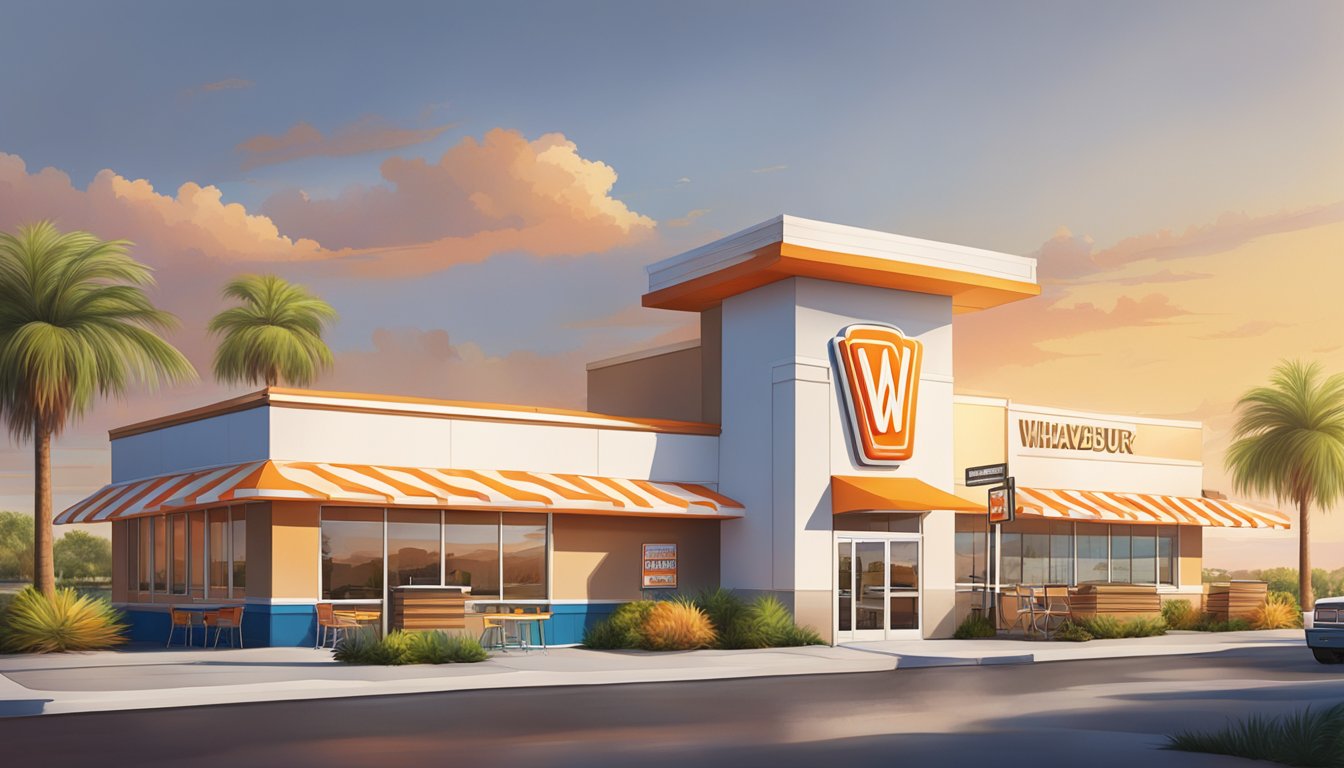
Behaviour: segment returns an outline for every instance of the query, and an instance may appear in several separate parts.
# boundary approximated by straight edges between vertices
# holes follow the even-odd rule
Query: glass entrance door
[[[836,641],[919,638],[919,536],[915,534],[898,534],[885,537],[836,537]]]

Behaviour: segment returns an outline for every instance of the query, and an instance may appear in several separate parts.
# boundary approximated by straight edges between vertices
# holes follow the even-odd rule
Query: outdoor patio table
[[[175,604],[170,606],[170,610],[186,612],[192,615],[192,629],[200,627],[202,638],[201,647],[208,647],[205,637],[208,633],[208,628],[205,623],[205,614],[217,611],[223,606],[219,604],[194,604]]]
[[[545,621],[552,617],[552,613],[483,613],[489,621],[495,621],[519,624],[526,622],[534,623],[538,629],[540,640],[540,644],[544,653],[549,653],[545,637]],[[501,634],[499,646],[491,646],[507,650],[505,640],[506,635],[501,624]],[[515,627],[515,635],[521,637],[518,633],[522,631],[522,627]],[[520,640],[520,647],[528,648]]]

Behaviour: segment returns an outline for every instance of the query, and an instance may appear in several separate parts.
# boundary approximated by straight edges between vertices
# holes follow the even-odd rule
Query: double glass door
[[[919,534],[896,534],[883,537],[836,537],[836,641],[920,638],[919,549]]]

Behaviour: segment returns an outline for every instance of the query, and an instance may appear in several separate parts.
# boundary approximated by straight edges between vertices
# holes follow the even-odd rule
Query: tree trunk
[[[1314,597],[1312,589],[1312,574],[1309,543],[1310,535],[1309,512],[1307,501],[1303,498],[1299,498],[1298,502],[1299,514],[1299,583],[1301,608],[1305,612],[1312,611],[1314,604]]]
[[[41,425],[37,423],[34,434],[35,468],[34,525],[34,585],[38,591],[49,597],[53,596],[55,591],[53,552],[53,526],[51,472],[51,433]]]

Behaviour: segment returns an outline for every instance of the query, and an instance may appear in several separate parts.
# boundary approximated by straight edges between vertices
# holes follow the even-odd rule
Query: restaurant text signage
[[[1004,482],[1007,477],[1007,464],[1003,463],[966,467],[964,485],[971,487],[986,485],[996,485]]]
[[[1029,449],[1052,449],[1102,452],[1116,454],[1133,454],[1135,433],[1130,429],[1066,423],[1041,419],[1020,419],[1018,423],[1022,447]]]
[[[677,546],[674,542],[665,544],[642,544],[642,589],[677,588]]]

